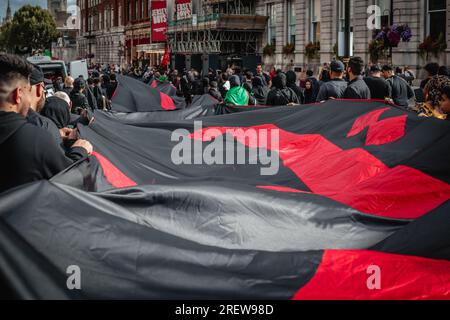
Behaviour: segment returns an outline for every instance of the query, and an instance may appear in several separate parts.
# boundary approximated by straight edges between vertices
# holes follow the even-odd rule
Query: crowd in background
[[[418,88],[412,87],[417,77],[410,67],[396,67],[391,65],[367,64],[359,57],[352,57],[346,67],[339,59],[323,65],[316,76],[312,70],[306,70],[299,73],[292,70],[283,71],[272,68],[269,72],[264,71],[262,65],[257,66],[255,72],[236,66],[232,66],[223,70],[217,70],[209,69],[207,74],[203,74],[194,69],[180,71],[175,69],[165,69],[155,66],[133,67],[122,72],[148,83],[155,80],[161,83],[168,82],[175,87],[179,96],[185,97],[186,101],[190,103],[194,95],[209,94],[220,102],[229,105],[245,106],[260,105],[274,105],[278,106],[316,103],[332,99],[343,99],[384,100],[398,106],[418,112],[422,116],[434,116],[444,119],[449,111],[445,104],[447,81],[450,73],[449,68],[432,63],[425,66],[427,78],[423,80]]]

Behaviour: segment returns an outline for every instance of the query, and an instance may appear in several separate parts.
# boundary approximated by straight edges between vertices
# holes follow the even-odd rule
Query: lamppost
[[[350,18],[351,12],[351,7],[350,9],[351,1],[349,0],[345,0],[345,12],[344,33],[345,38],[344,36],[345,41],[344,50],[344,62],[347,66],[350,59],[351,51],[351,21],[351,16]]]

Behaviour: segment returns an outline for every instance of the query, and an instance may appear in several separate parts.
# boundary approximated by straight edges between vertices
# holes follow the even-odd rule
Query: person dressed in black
[[[308,104],[316,102],[316,101],[314,98],[313,83],[311,79],[306,79],[304,93],[304,104]]]
[[[223,100],[223,98],[219,90],[218,89],[218,83],[215,81],[211,81],[209,85],[209,87],[208,94],[220,102],[224,101]]]
[[[330,80],[321,84],[319,92],[316,99],[317,102],[325,101],[331,98],[339,99],[342,98],[347,87],[347,82],[343,79],[343,75],[345,67],[341,61],[332,61],[330,67],[331,72],[330,73]]]
[[[344,99],[371,99],[370,91],[368,87],[364,81],[361,74],[364,69],[364,61],[359,57],[352,57],[349,61],[347,69],[347,73],[350,81],[347,88],[344,93]]]
[[[372,99],[384,100],[385,99],[391,97],[391,87],[387,81],[382,77],[381,72],[381,67],[377,64],[370,67],[370,76],[363,78],[370,91]]]
[[[37,66],[33,66],[30,78],[31,93],[30,98],[30,108],[27,115],[27,121],[32,124],[47,131],[53,138],[59,146],[62,142],[61,134],[57,126],[49,119],[39,114],[40,113],[45,104],[46,100],[45,91],[45,80],[44,75],[41,69]]]
[[[86,84],[84,80],[80,78],[77,78],[74,82],[74,87],[70,94],[70,98],[72,102],[72,111],[70,112],[77,114],[81,114],[83,110],[87,110],[89,107],[89,103],[87,98],[84,93],[86,88]]]
[[[320,82],[312,75],[314,75],[313,70],[307,70],[306,75],[307,75],[307,79],[309,79],[312,84],[313,95],[312,97],[313,101],[316,101],[320,88]]]
[[[383,75],[389,85],[391,89],[391,97],[393,102],[397,105],[403,107],[408,107],[408,101],[415,96],[413,91],[404,78],[394,75],[392,66],[388,65],[384,65],[382,69]]]
[[[278,106],[296,104],[300,104],[299,100],[297,96],[293,90],[287,87],[287,81],[285,73],[279,73],[273,77],[272,82],[272,88],[268,95],[266,105]]]
[[[87,84],[85,92],[86,97],[87,97],[90,109],[93,111],[98,108],[96,99],[93,91],[94,87],[94,82],[92,78],[88,78],[87,80]]]
[[[257,75],[253,78],[252,83],[253,97],[255,98],[257,106],[258,105],[265,105],[269,91],[269,88],[264,83],[265,81],[262,76]]]
[[[25,117],[29,111],[31,94],[31,89],[29,78],[33,68],[24,60],[14,55],[0,54],[0,183],[0,192],[4,191],[19,185],[38,180],[49,179],[72,164],[75,159],[82,159],[92,152],[92,147],[90,143],[84,140],[78,140],[73,146],[70,151],[72,158],[66,157],[62,150],[47,131],[27,122]]]
[[[290,70],[286,72],[287,86],[289,88],[293,90],[297,96],[300,103],[302,103],[304,102],[304,98],[302,89],[296,84],[297,80],[297,75],[294,71]]]

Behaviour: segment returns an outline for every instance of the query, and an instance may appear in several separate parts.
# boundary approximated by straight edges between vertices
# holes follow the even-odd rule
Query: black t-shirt
[[[369,87],[372,99],[378,99],[383,100],[388,97],[391,97],[391,88],[386,80],[382,78],[376,77],[367,77],[363,79],[368,87]]]

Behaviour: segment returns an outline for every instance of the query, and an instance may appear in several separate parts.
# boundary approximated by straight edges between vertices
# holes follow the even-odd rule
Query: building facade
[[[77,41],[78,55],[82,58],[86,58],[92,63],[100,63],[117,64],[123,66],[125,62],[124,54],[125,50],[125,0],[77,0],[77,5],[80,9],[80,32]]]
[[[258,0],[256,9],[256,13],[260,15],[267,15],[269,19],[263,37],[260,51],[262,55],[265,47],[273,46],[275,53],[271,55],[266,54],[263,58],[267,68],[274,66],[278,68],[309,68],[318,67],[321,63],[328,62],[338,55],[338,41],[340,34],[344,29],[345,17],[345,0]],[[411,29],[413,38],[408,42],[402,42],[390,52],[381,62],[388,62],[401,66],[408,65],[417,71],[428,62],[435,61],[446,65],[450,65],[450,1],[446,0],[351,0],[351,26],[353,42],[353,55],[360,56],[366,61],[370,61],[369,44],[374,35],[373,25],[377,24],[382,27],[394,24],[407,24]],[[429,35],[436,39],[442,33],[448,48],[436,56],[432,53],[428,57],[419,55],[418,47]],[[320,42],[320,49],[316,57],[305,56],[307,44]],[[378,15],[374,18],[375,11],[374,4],[379,8]]]
[[[264,12],[257,12],[257,0],[207,0],[203,1],[191,0],[168,0],[168,32],[167,32],[170,51],[173,55],[172,63],[177,69],[192,68],[206,72],[208,68],[221,69],[234,64],[247,66],[254,69],[261,60],[261,56],[258,51],[261,46],[262,36],[266,27],[267,18]]]

